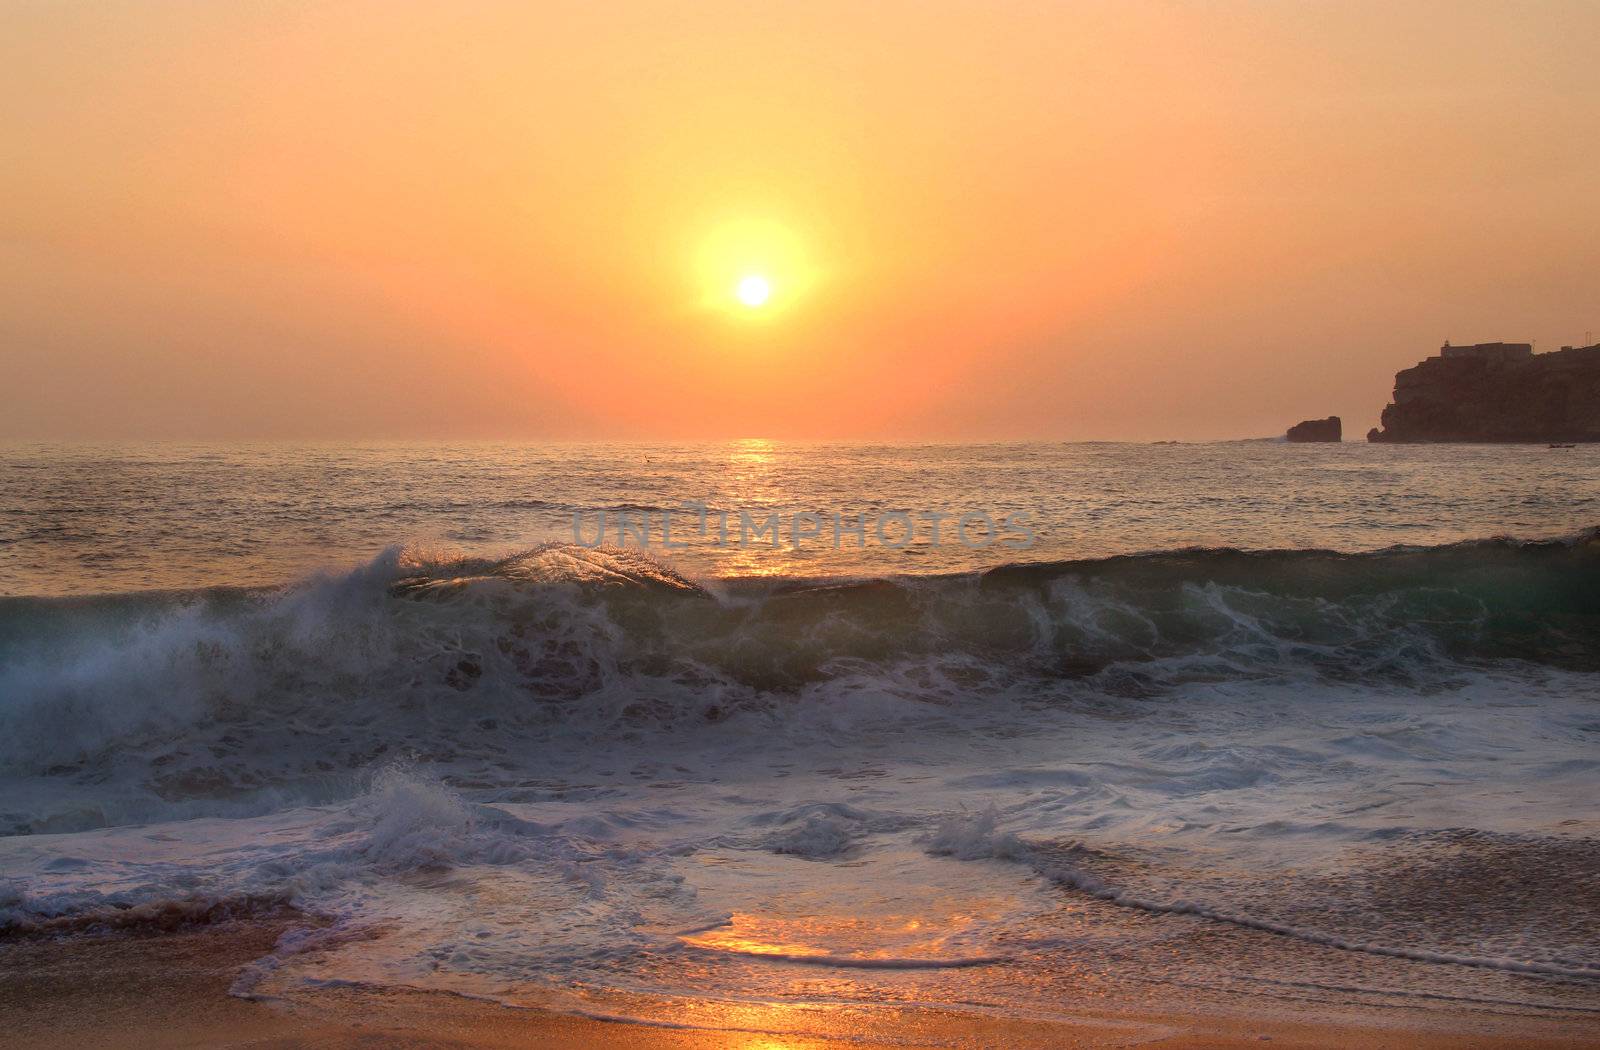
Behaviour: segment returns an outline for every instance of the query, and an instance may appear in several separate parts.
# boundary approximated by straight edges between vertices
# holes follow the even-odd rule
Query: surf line
[[[1153,913],[1186,915],[1342,950],[1426,963],[1454,965],[1585,980],[1600,980],[1600,966],[1573,966],[1524,960],[1461,955],[1357,941],[1335,935],[1260,918],[1217,910],[1201,904],[1182,900],[1166,902],[1143,898],[1112,888],[1096,878],[1075,869],[1040,865],[1037,870],[1053,881],[1075,891],[1117,906]]]

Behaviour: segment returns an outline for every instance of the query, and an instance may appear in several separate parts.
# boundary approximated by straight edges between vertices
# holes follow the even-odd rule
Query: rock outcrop
[[[1339,416],[1331,416],[1324,419],[1303,421],[1289,428],[1286,434],[1287,440],[1291,442],[1342,442],[1342,422]]]
[[[1397,374],[1392,402],[1382,411],[1382,426],[1368,432],[1369,442],[1489,442],[1524,443],[1600,441],[1600,344],[1535,355],[1530,344],[1492,343],[1461,347],[1444,346],[1441,353]]]

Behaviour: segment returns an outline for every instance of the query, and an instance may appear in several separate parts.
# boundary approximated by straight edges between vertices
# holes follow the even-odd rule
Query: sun
[[[765,276],[758,274],[749,274],[739,280],[735,290],[736,298],[747,307],[754,309],[766,304],[772,293],[771,282]]]

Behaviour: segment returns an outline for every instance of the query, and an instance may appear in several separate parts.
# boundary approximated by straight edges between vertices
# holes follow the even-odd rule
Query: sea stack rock
[[[1339,416],[1331,416],[1324,419],[1303,421],[1289,428],[1286,435],[1288,442],[1342,442],[1342,422]]]
[[[1368,441],[1388,443],[1441,442],[1567,443],[1600,441],[1600,344],[1584,347],[1563,347],[1560,351],[1535,356],[1530,343],[1499,343],[1453,346],[1446,343],[1440,353],[1396,374],[1393,401],[1382,411],[1382,426],[1369,432]]]

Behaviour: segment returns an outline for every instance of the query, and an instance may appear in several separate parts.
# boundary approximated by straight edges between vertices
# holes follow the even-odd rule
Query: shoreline
[[[1492,1026],[1460,1030],[1460,1016],[1442,1009],[1420,1025],[1307,1021],[1248,1010],[1236,1016],[1171,1015],[1152,1002],[1147,1009],[1085,1010],[1068,1021],[1013,1019],[929,1009],[842,1010],[826,1031],[794,1035],[738,1020],[725,1027],[695,1027],[573,1015],[471,999],[451,993],[353,986],[307,989],[287,998],[243,999],[228,992],[241,970],[270,952],[281,933],[301,920],[277,916],[151,933],[113,933],[54,938],[16,937],[0,943],[0,1015],[7,1017],[0,1048],[149,1046],[274,1048],[399,1046],[473,1048],[618,1046],[646,1050],[730,1048],[805,1050],[873,1046],[1152,1047],[1186,1050],[1262,1047],[1446,1050],[1452,1048],[1572,1050],[1600,1045],[1589,1018],[1565,1021],[1508,1017]]]

